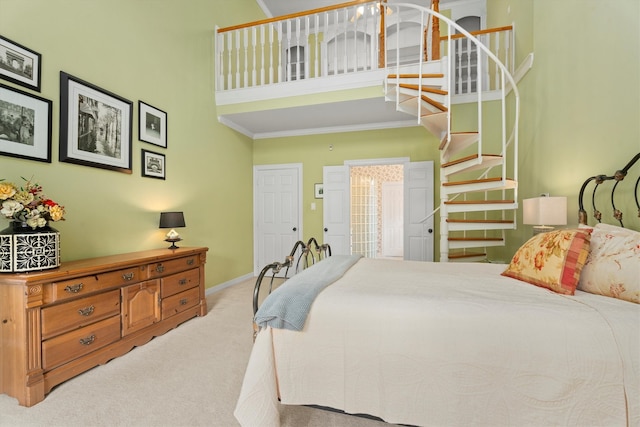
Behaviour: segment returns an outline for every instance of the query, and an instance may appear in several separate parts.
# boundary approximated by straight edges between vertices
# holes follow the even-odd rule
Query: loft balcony
[[[388,75],[442,74],[441,87],[451,93],[449,104],[476,102],[480,95],[484,101],[501,98],[503,89],[509,90],[501,72],[486,56],[493,55],[513,74],[514,70],[514,32],[511,26],[478,31],[470,33],[488,49],[482,51],[463,34],[457,34],[453,27],[444,23],[426,8],[412,4],[360,0],[342,4],[225,28],[217,28],[215,42],[215,96],[220,122],[254,139],[284,136],[416,126],[420,123],[414,115],[405,113],[385,97]],[[437,12],[438,4],[435,0],[429,10]]]

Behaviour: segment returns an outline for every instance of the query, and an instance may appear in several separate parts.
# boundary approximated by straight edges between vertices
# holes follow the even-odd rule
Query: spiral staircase
[[[517,137],[519,102],[514,80],[507,70],[503,70],[502,83],[503,89],[495,92],[499,95],[488,100],[483,100],[482,91],[477,91],[473,104],[478,116],[476,125],[469,129],[457,129],[454,113],[458,108],[452,104],[451,88],[456,88],[456,78],[447,58],[437,61],[421,62],[416,73],[400,72],[388,74],[385,83],[385,96],[387,101],[395,102],[397,110],[416,116],[420,124],[438,138],[440,154],[440,205],[438,209],[440,221],[440,261],[487,261],[487,248],[505,245],[505,231],[516,229],[517,193]],[[483,129],[499,129],[496,135],[483,135]],[[516,117],[509,121],[506,112],[510,107]],[[469,114],[468,108],[461,108],[467,123]],[[478,53],[484,49],[478,42]],[[465,32],[468,37],[477,42],[473,36]],[[478,82],[478,87],[483,87],[482,82]],[[457,26],[452,21],[448,25]],[[507,139],[507,131],[512,133]],[[488,55],[488,60],[495,60]],[[494,62],[492,66],[500,67]]]

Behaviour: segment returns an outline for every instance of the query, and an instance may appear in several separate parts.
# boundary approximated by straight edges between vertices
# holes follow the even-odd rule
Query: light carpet
[[[206,316],[193,319],[123,356],[78,376],[54,388],[42,402],[30,408],[19,406],[17,400],[6,395],[0,395],[0,426],[198,426],[229,427],[240,426],[233,415],[252,345],[251,302],[254,280],[249,280],[210,294],[207,298],[209,312]],[[281,405],[281,422],[283,427],[372,427],[389,426],[382,422],[309,407]]]

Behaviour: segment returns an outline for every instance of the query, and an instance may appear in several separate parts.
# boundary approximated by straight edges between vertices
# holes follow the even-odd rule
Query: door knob
[[[327,232],[328,230],[328,228],[324,228],[324,232]]]
[[[293,227],[293,229],[292,229],[294,232],[297,231],[297,227]]]
[[[431,228],[430,228],[428,229],[428,233],[431,233],[429,234],[433,233],[433,229]]]

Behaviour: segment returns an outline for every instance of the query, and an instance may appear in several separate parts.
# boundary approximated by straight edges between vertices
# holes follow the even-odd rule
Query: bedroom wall
[[[303,163],[303,226],[304,240],[315,237],[322,242],[323,214],[323,199],[314,199],[314,183],[320,183],[323,179],[323,166],[342,165],[345,160],[353,160],[400,157],[409,157],[411,161],[433,160],[435,164],[439,164],[439,154],[436,144],[425,144],[426,132],[422,127],[341,133],[321,135],[254,140],[254,164],[258,165],[288,163]],[[439,204],[439,192],[437,188],[434,197],[435,204]],[[311,202],[316,202],[316,211],[311,210]],[[330,145],[334,146],[332,150],[328,150]]]
[[[640,86],[640,3],[635,0],[615,0],[605,3],[595,0],[564,0],[560,2],[552,0],[519,1],[489,0],[490,5],[505,11],[509,5],[512,16],[517,16],[516,29],[527,28],[531,19],[535,59],[533,67],[519,85],[522,98],[522,114],[519,162],[519,200],[547,192],[554,196],[568,196],[568,227],[577,225],[577,200],[580,187],[586,178],[599,173],[611,174],[624,166],[631,157],[640,151]],[[509,244],[498,257],[509,259],[519,245],[531,236],[531,226],[520,225],[518,230],[512,233]],[[640,222],[629,191],[620,201],[625,207],[625,225],[640,230]],[[636,165],[633,177],[640,175],[640,165]],[[634,183],[627,180],[625,185],[630,188]],[[610,208],[606,213],[611,221]]]
[[[568,227],[577,225],[577,195],[582,182],[595,173],[611,173],[623,166],[640,148],[640,63],[636,57],[640,47],[640,4],[635,0],[614,0],[605,4],[596,0],[488,0],[489,25],[493,26],[514,23],[517,37],[517,66],[532,51],[535,57],[533,67],[519,84],[521,107],[519,162],[519,201],[548,192],[553,196],[568,196]],[[318,202],[318,210],[311,212],[309,206],[313,199],[313,183],[322,180],[322,166],[342,164],[344,160],[383,157],[398,157],[411,153],[411,160],[433,160],[438,165],[439,154],[424,128],[404,129],[262,140],[254,141],[254,164],[302,162],[304,174],[304,229],[307,236],[320,234],[322,227],[322,204]],[[507,246],[488,251],[490,259],[508,261],[518,247],[532,235],[531,226],[519,224],[518,229],[507,233]],[[628,225],[640,228],[629,196],[626,217]],[[326,147],[338,144],[339,149],[329,152]],[[519,212],[516,220],[523,221]]]
[[[181,230],[184,246],[208,246],[207,285],[212,286],[252,272],[252,260],[246,256],[252,246],[252,141],[217,123],[212,77],[213,63],[212,55],[214,27],[265,17],[254,0],[191,0],[187,3],[175,0],[62,0],[0,0],[0,34],[42,54],[42,93],[25,90],[53,101],[53,154],[51,164],[0,156],[0,178],[19,183],[21,177],[34,177],[43,185],[47,195],[65,205],[67,221],[54,224],[61,233],[62,261],[169,246],[163,240],[164,232],[158,229],[159,211],[182,210],[185,214],[187,227]],[[132,175],[58,162],[59,70],[66,72],[133,101],[133,171]],[[166,149],[139,141],[137,123],[138,99],[168,113],[168,145]],[[166,155],[166,181],[141,177],[140,152],[142,148]],[[1,217],[0,228],[5,228],[9,221]],[[1,79],[2,84],[17,87]]]

